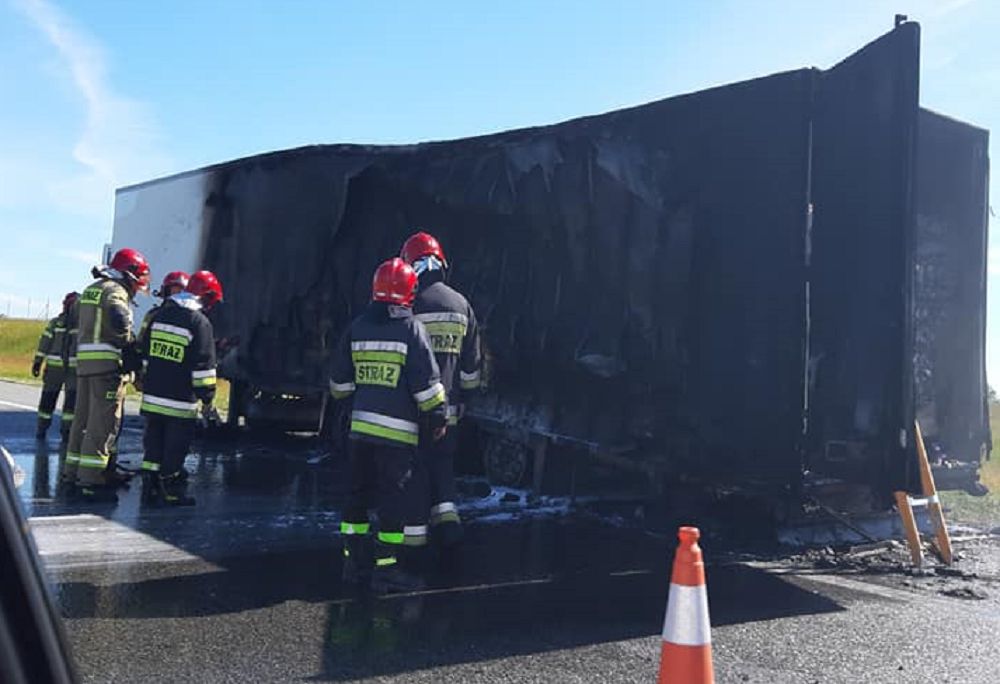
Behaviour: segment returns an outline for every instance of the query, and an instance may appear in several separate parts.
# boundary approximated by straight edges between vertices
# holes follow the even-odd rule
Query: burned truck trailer
[[[880,496],[913,483],[914,418],[921,418],[940,462],[953,467],[952,487],[972,483],[989,440],[984,371],[987,132],[919,108],[919,26],[907,22],[828,70],[801,69],[564,123],[460,140],[404,146],[323,145],[261,155],[118,190],[113,244],[135,246],[150,256],[156,277],[173,268],[211,268],[225,282],[227,301],[215,314],[218,333],[240,341],[227,367],[236,387],[231,414],[255,421],[288,416],[290,406],[319,421],[330,353],[346,324],[368,301],[371,271],[419,227],[440,237],[453,264],[449,278],[474,303],[485,338],[487,387],[468,409],[467,429],[475,431],[492,472],[513,482],[540,476],[547,446],[652,477],[687,477],[799,491],[809,477],[826,477],[868,486]]]

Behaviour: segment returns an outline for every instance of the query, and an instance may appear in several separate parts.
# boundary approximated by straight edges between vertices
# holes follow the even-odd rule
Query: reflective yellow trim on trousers
[[[67,452],[65,462],[69,465],[74,464],[78,464],[80,460],[80,455],[72,452]]]
[[[78,463],[80,467],[96,469],[105,469],[108,464],[108,457],[99,455],[84,455],[80,454]]]
[[[351,421],[351,431],[361,434],[378,437],[388,440],[402,443],[410,445],[417,445],[419,441],[419,436],[415,434],[362,421],[356,419]]]
[[[367,535],[370,530],[370,523],[359,523],[343,522],[342,520],[340,527],[340,532],[344,535]]]
[[[402,545],[405,540],[405,536],[403,532],[384,532],[380,531],[377,536],[378,541],[385,544]]]

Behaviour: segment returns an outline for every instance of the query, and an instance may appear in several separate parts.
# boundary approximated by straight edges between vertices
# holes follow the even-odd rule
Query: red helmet
[[[64,310],[68,310],[79,298],[79,293],[74,291],[75,292],[70,292],[65,295],[62,305]]]
[[[400,258],[393,258],[381,264],[375,271],[372,288],[372,301],[384,302],[404,306],[411,306],[414,298],[417,285],[417,276],[412,267]]]
[[[187,287],[190,278],[189,274],[183,271],[172,271],[164,276],[159,292],[156,295],[166,297],[170,288],[174,287],[178,287],[182,290]]]
[[[413,264],[419,259],[426,256],[434,256],[438,258],[444,266],[447,266],[447,260],[438,240],[433,236],[425,232],[417,232],[408,238],[405,242],[401,250],[401,258],[409,264]]]
[[[189,280],[186,286],[185,291],[197,296],[206,310],[210,309],[217,303],[223,300],[223,292],[221,284],[217,278],[211,271],[201,270],[191,275]]]
[[[120,272],[133,282],[139,290],[145,290],[149,287],[150,275],[150,269],[146,259],[139,251],[129,248],[124,248],[117,251],[112,258],[109,266]]]

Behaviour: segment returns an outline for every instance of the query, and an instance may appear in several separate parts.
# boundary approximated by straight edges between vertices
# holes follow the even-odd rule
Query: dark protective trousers
[[[416,449],[403,445],[396,447],[351,438],[349,442],[349,495],[342,519],[341,531],[346,537],[369,534],[370,524],[368,511],[373,508],[377,510],[379,525],[376,556],[380,560],[394,558],[396,549],[402,546],[418,547],[426,544],[426,476],[423,469],[416,467]]]
[[[165,478],[175,475],[182,469],[185,459],[188,454],[195,435],[195,420],[155,415],[146,415],[143,439],[144,457],[141,468],[143,472],[159,473]]]
[[[115,445],[121,425],[126,386],[125,377],[118,374],[77,377],[77,403],[74,420],[70,432],[62,475],[66,481],[75,481],[82,486],[94,486],[107,484],[106,471],[113,471]]]
[[[60,392],[65,387],[60,428],[65,437],[68,432],[74,418],[74,411],[76,399],[76,385],[74,375],[61,368],[51,369],[47,367],[43,376],[43,386],[38,407],[38,424],[37,429],[40,434],[46,432],[51,425]]]
[[[455,482],[454,463],[457,446],[457,428],[452,426],[441,440],[421,439],[421,462],[427,472],[431,508],[430,509],[429,522],[432,527],[448,524],[460,524],[460,519],[456,503],[457,495]]]

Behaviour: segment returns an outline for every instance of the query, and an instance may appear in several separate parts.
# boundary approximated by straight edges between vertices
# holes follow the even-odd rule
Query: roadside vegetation
[[[981,497],[974,497],[962,492],[945,492],[941,494],[942,502],[946,510],[946,519],[951,522],[961,522],[991,528],[1000,527],[1000,404],[990,401],[990,420],[992,436],[992,458],[983,463],[980,473],[981,482],[991,491],[988,495]]]
[[[46,321],[0,318],[0,378],[29,382],[40,385],[40,380],[32,378],[30,371],[35,350],[40,336],[46,325]]]
[[[41,385],[41,377],[35,379],[31,375],[31,366],[38,341],[46,325],[47,321],[5,318],[0,318],[0,379],[20,382],[37,385]],[[229,383],[221,379],[217,388],[215,406],[224,412],[228,405]],[[128,387],[129,396],[138,394],[133,386]]]

